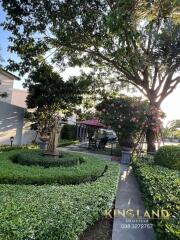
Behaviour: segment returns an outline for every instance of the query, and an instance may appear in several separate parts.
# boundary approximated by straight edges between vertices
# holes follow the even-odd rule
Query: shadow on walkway
[[[135,217],[131,218],[124,217],[120,215],[118,217],[118,211],[121,211],[122,214],[124,210],[132,209],[136,216],[137,210],[142,214],[145,210],[144,204],[142,199],[138,184],[132,171],[131,167],[121,164],[121,174],[119,182],[118,187],[116,198],[115,207],[116,216],[114,218],[113,229],[112,240],[155,240],[155,234],[152,226],[147,219],[139,218]]]

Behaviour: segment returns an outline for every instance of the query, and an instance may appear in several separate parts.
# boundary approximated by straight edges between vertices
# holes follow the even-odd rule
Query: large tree
[[[79,1],[59,0],[54,1],[48,0],[44,1],[34,0],[13,0],[15,1],[2,0],[3,7],[7,14],[7,18],[4,24],[4,28],[12,32],[10,50],[18,53],[22,60],[18,64],[10,60],[11,68],[20,70],[22,74],[27,72],[32,65],[36,65],[41,59],[41,56],[47,52],[59,66],[75,66],[75,65],[92,67],[101,78],[107,78],[107,76],[113,75],[114,80],[131,84],[135,87],[149,99],[152,112],[158,111],[162,102],[176,87],[180,81],[178,73],[180,66],[180,34],[179,15],[177,1],[167,0],[83,0]],[[148,151],[155,151],[155,133],[149,128],[147,132]]]
[[[70,115],[71,117],[77,105],[81,104],[83,97],[84,93],[88,94],[90,84],[92,80],[84,77],[83,79],[74,77],[70,78],[68,81],[64,81],[62,77],[58,73],[53,70],[53,67],[45,63],[44,63],[36,67],[36,69],[32,70],[27,81],[25,82],[25,86],[28,88],[27,105],[29,109],[33,109],[33,111],[27,113],[26,117],[32,122],[32,128],[41,134],[50,134],[49,147],[51,139],[52,131],[56,131],[55,127],[58,129],[61,124],[63,118]],[[51,147],[55,150],[55,144]]]

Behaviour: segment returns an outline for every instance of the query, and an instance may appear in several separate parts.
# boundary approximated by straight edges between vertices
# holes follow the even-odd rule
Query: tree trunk
[[[155,153],[156,149],[155,143],[156,141],[156,135],[154,131],[153,133],[153,130],[149,128],[148,130],[147,128],[146,134],[147,148],[147,153],[151,153],[151,154]]]
[[[159,113],[160,107],[158,103],[153,100],[157,98],[153,95],[152,95],[150,99],[149,99],[150,101],[148,117],[148,127],[146,131],[147,150],[147,154],[148,153],[154,154],[156,151],[156,143],[157,137],[158,125]]]

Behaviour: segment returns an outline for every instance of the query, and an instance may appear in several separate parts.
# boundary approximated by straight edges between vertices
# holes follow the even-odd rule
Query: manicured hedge
[[[29,144],[25,145],[12,145],[14,146],[8,145],[0,145],[0,153],[3,152],[8,152],[14,150],[29,149],[37,149],[38,147],[38,145],[36,144]]]
[[[61,133],[61,139],[76,140],[76,125],[65,124],[62,128]]]
[[[32,151],[30,152],[21,152],[12,156],[12,160],[15,164],[16,163],[23,165],[31,166],[36,165],[34,166],[51,167],[59,167],[61,166],[68,167],[83,163],[85,161],[83,157],[79,156],[75,156],[65,153],[64,152],[62,157],[51,157],[53,156],[44,155],[39,151]]]
[[[117,164],[108,162],[108,168],[104,175],[96,180],[95,182],[71,186],[46,185],[40,186],[26,185],[0,185],[0,240],[28,240],[32,239],[37,240],[73,240],[78,239],[78,236],[91,224],[92,224],[103,216],[105,209],[109,209],[112,205],[113,201],[115,197],[119,173],[119,165]],[[92,166],[94,163],[91,156]]]
[[[180,234],[178,222],[180,218],[180,212],[179,214],[180,206],[179,198],[180,194],[180,176],[179,171],[174,171],[167,168],[161,167],[156,165],[150,164],[145,163],[139,160],[133,161],[133,166],[134,172],[137,178],[141,188],[146,205],[150,210],[163,209],[167,209],[171,216],[169,220],[157,220],[154,222],[158,240],[172,240],[179,239]]]
[[[155,155],[154,159],[156,164],[176,170],[180,170],[180,146],[175,146],[171,145],[173,146],[164,146],[159,149]]]
[[[82,164],[71,167],[57,167],[47,168],[35,166],[25,166],[18,164],[13,163],[10,159],[15,155],[19,154],[19,150],[16,150],[0,154],[0,183],[13,184],[35,184],[39,185],[46,184],[55,184],[55,183],[63,185],[70,184],[78,184],[84,182],[93,181],[103,174],[106,168],[107,162],[93,156],[84,156],[84,161]],[[81,157],[83,154],[73,153],[73,157]],[[21,150],[21,152],[27,153],[27,152],[34,152],[34,150]],[[67,152],[67,156],[72,157],[72,154],[68,153]]]

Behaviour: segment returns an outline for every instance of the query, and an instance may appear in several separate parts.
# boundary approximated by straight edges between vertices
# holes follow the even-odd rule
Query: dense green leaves
[[[66,116],[68,113],[72,115],[72,113],[76,106],[81,103],[83,98],[83,94],[88,93],[88,89],[91,82],[90,78],[81,78],[79,79],[75,77],[70,78],[68,81],[64,81],[58,73],[53,70],[53,67],[45,63],[43,63],[30,73],[29,78],[25,84],[28,89],[29,93],[27,97],[27,104],[28,108],[37,110],[27,113],[26,116],[32,123],[32,128],[41,132],[51,132],[54,125],[55,120],[59,115],[63,116],[63,112]]]
[[[120,144],[126,139],[136,137],[137,133],[139,133],[144,125],[146,118],[146,114],[148,107],[148,102],[144,101],[141,100],[143,99],[136,97],[132,97],[122,96],[118,98],[112,98],[106,99],[99,103],[96,107],[99,112],[100,119],[104,122],[106,126],[111,126],[111,127],[116,133]]]
[[[38,166],[27,166],[13,163],[10,158],[18,154],[19,150],[16,151],[12,151],[5,153],[0,154],[0,183],[13,184],[35,184],[39,185],[46,184],[59,184],[63,185],[70,184],[78,184],[84,182],[90,182],[95,180],[103,174],[107,170],[108,161],[103,161],[98,158],[91,156],[83,156],[84,163],[71,167],[62,167],[64,166],[46,168]],[[75,153],[72,154],[67,152],[66,156],[70,158],[75,157],[79,158],[83,155]],[[23,156],[29,157],[29,163],[31,160],[30,155],[26,150],[22,150]],[[34,150],[31,151],[33,154]]]
[[[175,146],[171,145],[173,146],[164,146],[159,149],[155,155],[154,159],[156,164],[166,167],[170,168],[171,169],[179,170],[180,172],[180,148],[179,146]]]
[[[109,163],[107,172],[104,175],[94,182],[85,184],[81,184],[77,186],[64,186],[52,185],[36,186],[28,185],[30,186],[20,185],[0,185],[0,235],[0,240],[10,240],[14,239],[19,240],[29,239],[42,240],[71,240],[78,239],[78,236],[91,224],[103,217],[105,210],[111,208],[116,192],[118,182],[119,170],[118,165],[114,163]],[[94,165],[92,158],[88,156],[91,160],[91,164]]]
[[[83,157],[79,156],[73,156],[69,154],[65,153],[60,157],[59,156],[55,157],[47,155],[43,155],[42,152],[38,151],[28,152],[30,151],[21,153],[21,152],[15,155],[11,158],[14,163],[17,163],[22,165],[31,166],[35,165],[36,166],[41,166],[46,168],[53,167],[58,167],[62,166],[67,167],[74,166],[82,163],[86,160]]]
[[[169,169],[154,165],[143,162],[139,160],[134,160],[133,165],[134,172],[137,178],[140,185],[147,208],[150,210],[166,209],[170,214],[170,219],[166,220],[160,219],[154,220],[154,224],[156,231],[158,240],[164,239],[165,240],[175,240],[179,239],[179,223],[180,213],[179,215],[180,206],[179,202],[180,190],[179,186],[180,184],[180,175],[179,171],[174,171]]]

